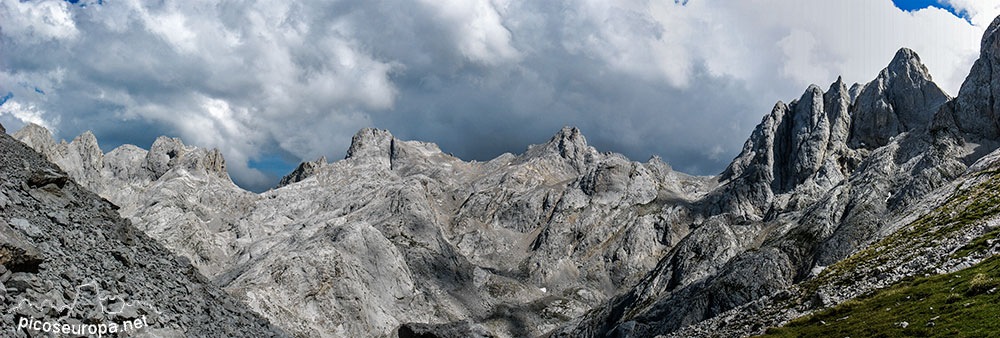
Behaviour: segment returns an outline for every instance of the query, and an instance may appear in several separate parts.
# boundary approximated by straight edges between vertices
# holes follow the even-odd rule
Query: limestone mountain
[[[660,334],[683,336],[738,336],[763,334],[764,329],[825,308],[914,275],[950,272],[976,264],[999,250],[992,244],[969,251],[971,243],[995,237],[996,214],[982,204],[991,204],[992,168],[998,167],[997,136],[978,122],[995,121],[992,108],[982,102],[993,102],[987,79],[991,78],[999,17],[984,37],[982,53],[958,97],[951,99],[935,86],[914,52],[903,48],[875,80],[848,92],[839,80],[825,93],[811,86],[801,98],[786,106],[779,102],[753,133],[739,156],[721,177],[721,187],[709,195],[706,218],[722,220],[691,226],[696,229],[669,252],[658,265],[632,289],[559,330],[555,336],[652,336]]]
[[[399,140],[385,130],[364,129],[355,134],[345,160],[305,162],[283,179],[278,188],[257,195],[238,189],[224,173],[224,162],[218,152],[186,146],[177,139],[159,137],[149,152],[126,144],[103,155],[97,150],[83,166],[76,153],[82,142],[56,143],[44,128],[29,126],[14,134],[63,166],[121,208],[120,212],[169,248],[191,260],[207,277],[286,330],[305,336],[389,335],[405,323],[446,323],[468,321],[497,336],[541,335],[638,281],[688,230],[668,227],[675,220],[693,217],[676,205],[697,199],[715,185],[714,179],[680,174],[656,157],[645,163],[633,162],[618,154],[597,152],[576,128],[564,128],[544,144],[531,146],[521,155],[506,154],[487,162],[465,162],[444,153],[434,144]]]
[[[592,148],[578,128],[564,127],[546,142],[484,162],[464,161],[442,152],[436,144],[398,139],[385,130],[363,128],[353,138],[344,160],[303,162],[273,189],[257,195],[239,188],[229,179],[221,152],[184,145],[179,139],[159,137],[148,151],[128,144],[103,154],[89,132],[69,142],[56,143],[45,129],[31,124],[13,135],[60,166],[71,178],[117,205],[120,214],[176,254],[184,256],[217,286],[295,336],[567,336],[571,337],[732,336],[754,335],[917,275],[950,273],[970,266],[977,269],[997,248],[996,170],[1000,165],[996,70],[1000,70],[1000,17],[983,36],[981,55],[955,99],[940,90],[916,53],[903,47],[871,82],[849,86],[839,78],[826,89],[813,85],[791,103],[778,102],[756,127],[733,162],[719,176],[697,177],[678,172],[656,157],[640,163]]]

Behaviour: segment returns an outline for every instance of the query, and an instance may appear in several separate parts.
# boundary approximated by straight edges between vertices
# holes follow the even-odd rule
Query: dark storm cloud
[[[620,152],[638,161],[658,154],[678,169],[695,174],[717,174],[736,154],[752,128],[777,100],[795,99],[810,82],[825,86],[842,73],[848,81],[868,81],[904,45],[918,50],[944,88],[953,93],[975,55],[982,22],[973,15],[974,26],[940,9],[906,13],[892,6],[891,0],[801,4],[793,0],[777,0],[765,5],[713,1],[673,2],[587,2],[480,0],[458,1],[338,1],[108,2],[71,5],[67,2],[0,0],[0,92],[13,94],[0,108],[0,121],[12,131],[27,122],[42,123],[67,140],[86,130],[93,130],[105,151],[126,142],[148,147],[157,135],[181,136],[188,144],[221,148],[234,180],[240,185],[257,191],[274,185],[279,172],[301,160],[342,157],[355,131],[368,126],[388,129],[400,138],[437,142],[443,150],[467,159],[485,160],[505,152],[520,153],[528,144],[544,142],[563,125],[577,125],[598,150]]]

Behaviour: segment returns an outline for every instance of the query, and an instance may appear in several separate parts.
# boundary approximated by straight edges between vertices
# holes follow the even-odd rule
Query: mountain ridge
[[[653,264],[664,244],[677,240],[685,229],[662,229],[663,218],[638,209],[655,210],[665,204],[657,199],[689,200],[713,184],[710,177],[694,177],[676,172],[656,157],[645,163],[633,162],[618,154],[596,152],[578,129],[567,126],[545,143],[528,147],[522,155],[505,154],[486,162],[465,162],[444,153],[433,143],[400,140],[383,130],[363,128],[354,136],[345,160],[305,162],[283,180],[286,184],[258,195],[243,191],[221,173],[225,164],[217,152],[184,146],[180,139],[158,138],[149,152],[127,144],[98,157],[88,169],[74,172],[90,182],[94,189],[122,207],[120,212],[179,254],[187,257],[206,275],[283,327],[308,335],[352,335],[369,326],[386,332],[426,314],[414,315],[436,305],[447,322],[462,320],[487,321],[493,332],[522,332],[537,335],[613,292]],[[368,319],[347,320],[330,327],[297,315],[281,318],[311,292],[289,295],[287,300],[255,301],[268,295],[260,287],[289,286],[273,278],[267,266],[306,267],[286,259],[290,251],[319,257],[333,253],[309,243],[328,239],[326,233],[351,234],[326,245],[339,248],[333,261],[357,271],[356,284],[331,301],[330,315],[361,307]],[[14,135],[34,145],[57,163],[76,166],[73,144],[57,144],[36,126]],[[401,313],[394,301],[383,299],[347,306],[343,300],[362,295],[395,294],[407,301],[427,304]],[[381,250],[395,268],[375,268],[359,254],[357,241]],[[618,219],[634,224],[584,235],[583,228],[598,226],[603,229],[607,219]],[[510,307],[516,315],[476,318],[497,306]],[[623,265],[600,263],[584,272],[582,261],[627,260]],[[324,290],[322,278],[304,277],[295,281]],[[538,322],[536,328],[517,328],[513,320]],[[634,247],[644,248],[640,255],[626,255],[624,250]],[[460,298],[481,298],[486,305],[473,305]],[[277,303],[290,310],[266,311]],[[569,233],[558,223],[580,228]],[[374,281],[396,279],[388,286]],[[368,275],[367,270],[384,270],[381,274]],[[442,265],[441,256],[456,260]],[[499,292],[504,289],[523,290],[519,293]]]

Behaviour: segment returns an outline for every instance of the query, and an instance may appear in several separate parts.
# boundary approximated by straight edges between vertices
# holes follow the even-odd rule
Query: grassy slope
[[[949,274],[904,279],[892,286],[869,295],[859,297],[813,315],[797,319],[780,328],[770,328],[763,337],[984,337],[1000,336],[1000,294],[996,289],[1000,284],[1000,256],[994,256],[967,269]],[[905,328],[896,323],[908,322]]]

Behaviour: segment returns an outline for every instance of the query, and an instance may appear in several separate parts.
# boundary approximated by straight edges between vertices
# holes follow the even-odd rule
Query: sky
[[[968,0],[814,0],[519,1],[515,0],[302,0],[162,1],[116,0],[42,1],[0,0],[0,122],[12,133],[30,121],[48,127],[57,138],[69,140],[88,129],[94,132],[106,152],[125,142],[147,148],[159,134],[180,137],[187,144],[221,149],[234,182],[256,192],[272,187],[300,161],[344,157],[352,136],[362,127],[389,129],[397,138],[429,141],[465,160],[488,160],[505,152],[520,153],[530,144],[543,143],[565,125],[577,126],[597,150],[619,152],[638,162],[657,154],[679,171],[700,175],[717,175],[735,157],[754,127],[776,102],[796,100],[811,83],[826,88],[841,75],[847,83],[871,81],[901,46],[915,50],[943,90],[955,96],[977,55],[982,32],[1000,12],[1000,1]]]

